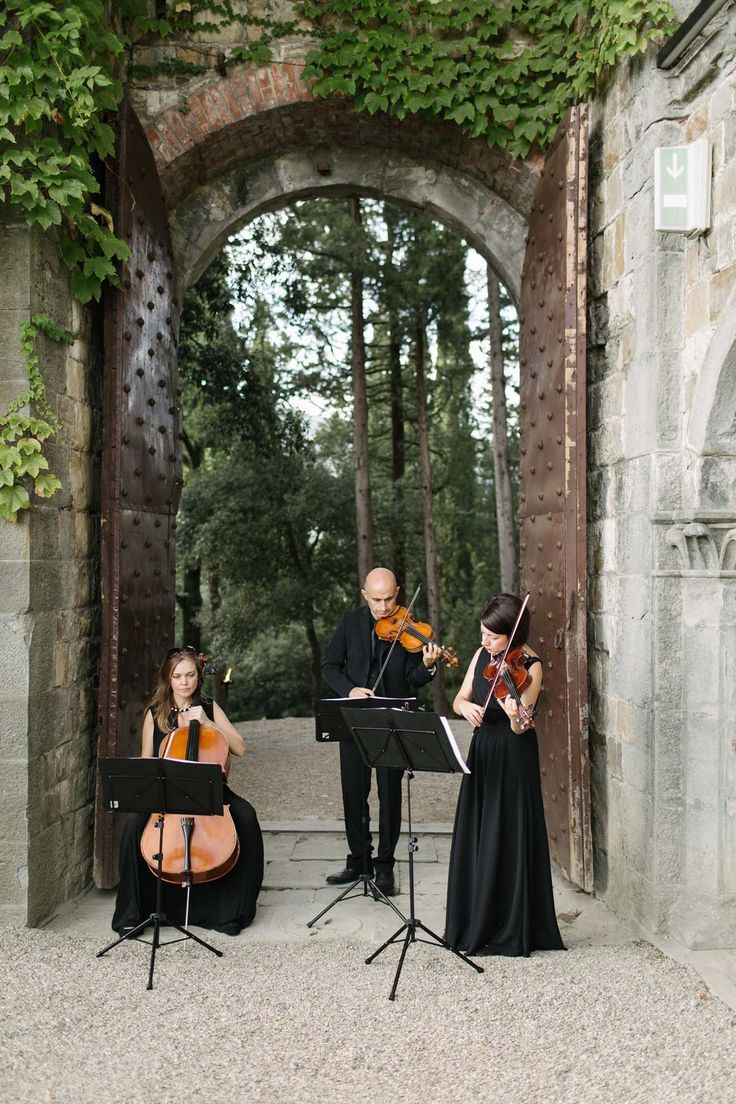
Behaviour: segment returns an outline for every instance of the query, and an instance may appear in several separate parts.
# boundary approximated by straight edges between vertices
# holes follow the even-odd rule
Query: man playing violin
[[[433,678],[441,649],[431,642],[416,652],[410,652],[397,642],[377,685],[377,680],[391,648],[389,641],[379,639],[375,631],[375,624],[396,610],[399,588],[392,571],[375,567],[366,577],[362,591],[367,606],[344,613],[325,651],[322,670],[328,685],[340,697],[409,697]],[[371,786],[371,769],[366,766],[356,745],[351,741],[340,742],[340,763],[344,813],[349,851],[344,869],[326,878],[331,885],[347,884],[363,873],[374,875],[377,888],[387,896],[396,894],[393,870],[401,823],[401,769],[376,768],[379,803],[379,837],[378,850],[374,861],[369,823],[368,796]],[[364,870],[364,852],[368,857],[369,868]]]

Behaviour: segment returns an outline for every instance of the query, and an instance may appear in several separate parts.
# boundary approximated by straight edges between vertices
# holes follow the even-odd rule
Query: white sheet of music
[[[462,772],[466,774],[471,773],[464,760],[455,739],[448,721],[444,716],[439,716],[444,728],[456,760]]]
[[[389,702],[394,703],[393,708],[395,708],[395,702],[401,702],[410,705],[416,703],[416,697],[380,696],[376,695],[372,695],[367,697],[338,697],[326,699],[331,702],[347,702],[354,704],[357,702],[365,702],[369,701],[375,704],[375,708],[380,708],[383,702]]]

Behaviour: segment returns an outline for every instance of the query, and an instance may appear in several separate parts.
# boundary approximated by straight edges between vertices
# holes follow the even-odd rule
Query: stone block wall
[[[78,336],[73,346],[59,345],[40,336],[37,348],[49,400],[63,424],[60,434],[46,445],[50,467],[62,480],[62,489],[49,500],[36,499],[15,525],[0,521],[0,846],[0,924],[41,923],[59,902],[79,893],[89,882],[91,861],[92,799],[94,776],[94,680],[99,642],[98,531],[99,372],[91,361],[93,314],[73,304],[53,238],[28,229],[12,209],[0,207],[0,237],[4,262],[0,274],[0,400],[3,406],[28,388],[20,350],[19,326],[35,313],[45,313]]]
[[[589,311],[589,514],[591,769],[597,890],[619,913],[631,915],[651,930],[669,930],[692,946],[736,944],[736,885],[733,846],[736,835],[736,757],[729,718],[734,692],[725,664],[736,648],[733,620],[736,586],[732,541],[736,538],[736,63],[732,48],[735,17],[727,8],[671,72],[656,70],[655,51],[620,70],[604,98],[593,106],[591,132]],[[653,163],[655,147],[684,144],[705,135],[713,148],[712,229],[695,239],[654,230]]]

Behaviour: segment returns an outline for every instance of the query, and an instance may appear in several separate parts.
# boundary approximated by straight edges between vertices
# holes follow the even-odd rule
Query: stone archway
[[[535,167],[490,150],[484,142],[465,138],[457,128],[444,122],[412,119],[410,123],[354,112],[348,101],[334,98],[317,101],[298,64],[284,62],[206,84],[190,97],[186,116],[173,106],[153,115],[141,93],[133,100],[145,125],[169,210],[173,248],[184,285],[196,279],[228,235],[261,212],[305,196],[350,190],[420,207],[458,231],[488,258],[513,295],[519,295],[527,221],[537,182]]]
[[[135,99],[147,135],[171,237],[171,271],[154,287],[146,270],[167,242],[153,241],[125,267],[122,296],[132,301],[127,313],[144,327],[160,296],[170,298],[172,319],[187,284],[195,280],[230,234],[260,213],[308,196],[362,194],[421,208],[452,227],[484,254],[519,302],[525,263],[535,288],[536,267],[544,257],[545,280],[551,279],[550,299],[528,307],[530,331],[551,326],[548,356],[577,359],[585,337],[580,311],[579,225],[585,227],[585,187],[576,167],[587,159],[579,112],[568,120],[555,147],[563,158],[551,171],[553,194],[538,200],[532,236],[527,246],[527,230],[544,167],[510,161],[481,142],[465,139],[457,127],[436,121],[403,121],[355,113],[347,100],[315,100],[297,65],[286,63],[203,84],[190,98],[186,116],[173,106],[153,114],[142,91]],[[125,572],[141,573],[140,564],[133,565],[130,540],[124,557],[109,571],[103,562],[103,577],[117,579],[109,591],[120,596],[121,628],[116,644],[121,656],[130,656],[136,641],[133,626],[142,623],[146,610],[122,606],[135,591]],[[568,750],[565,737],[561,785],[554,779],[550,796],[572,841],[585,835],[589,816],[572,807],[569,795],[582,793],[587,808],[587,783],[571,770],[576,755]],[[128,394],[129,419],[136,404],[170,396],[176,378],[157,380],[163,394],[149,395],[152,374],[131,363],[126,376],[124,346],[119,386]],[[572,741],[587,762],[586,735],[577,725],[577,710],[568,710],[565,685],[559,685],[544,719],[561,707],[565,730],[573,717]],[[114,883],[115,856],[109,829],[98,852],[96,875],[102,885]],[[110,700],[102,696],[98,715],[117,717],[117,667],[113,656],[103,684],[110,687]],[[544,589],[538,589],[539,617],[554,620],[556,648],[563,648],[570,625],[547,609]],[[567,874],[587,888],[590,876],[566,845],[558,858]],[[134,727],[126,713],[126,726],[106,751],[124,755]],[[540,469],[530,466],[524,489],[543,499]],[[143,495],[130,522],[142,534],[148,514]],[[152,654],[136,655],[136,678],[156,660]],[[122,163],[116,172],[132,189],[137,173]],[[522,420],[534,427],[533,404],[522,402]],[[579,539],[584,530],[584,506],[574,508]],[[584,366],[568,380],[575,398],[578,377],[584,389]],[[153,337],[167,341],[168,316]],[[566,547],[568,526],[561,526],[557,548]],[[173,597],[159,619],[162,624],[172,617]],[[150,169],[144,169],[147,189],[154,187]],[[156,342],[143,342],[155,359]],[[560,424],[555,440],[562,443],[565,430]],[[135,704],[128,700],[119,703],[130,712]],[[168,494],[172,515],[176,494]],[[176,319],[169,328],[175,344]],[[584,685],[579,687],[581,703],[586,697]],[[144,411],[137,424],[148,424]],[[551,390],[562,396],[561,383]],[[128,445],[135,436],[132,422]]]

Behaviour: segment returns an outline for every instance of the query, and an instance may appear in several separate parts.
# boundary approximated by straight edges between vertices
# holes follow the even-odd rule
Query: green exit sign
[[[705,232],[710,226],[710,201],[712,148],[707,138],[702,138],[688,145],[656,148],[655,153],[654,175],[655,189],[655,229],[659,231],[677,232],[695,235]]]

